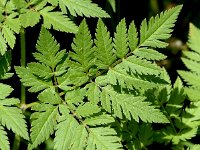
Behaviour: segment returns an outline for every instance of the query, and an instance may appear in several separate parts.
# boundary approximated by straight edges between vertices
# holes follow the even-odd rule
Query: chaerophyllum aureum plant
[[[0,83],[0,149],[6,150],[10,149],[10,144],[16,149],[17,146],[16,141],[21,137],[28,149],[39,149],[41,144],[52,138],[52,149],[61,150],[107,150],[128,149],[132,150],[149,149],[155,145],[167,146],[171,149],[186,149],[191,150],[198,149],[199,145],[193,144],[190,140],[198,134],[199,118],[198,110],[199,103],[197,102],[184,105],[184,101],[188,101],[188,88],[184,87],[182,82],[179,77],[173,85],[165,69],[157,65],[156,62],[166,59],[165,55],[157,51],[157,49],[164,48],[168,45],[165,40],[169,38],[182,6],[177,6],[147,20],[143,20],[139,30],[132,21],[128,26],[125,19],[122,19],[117,26],[113,37],[111,37],[109,32],[102,19],[98,19],[95,35],[91,34],[85,18],[78,27],[68,16],[103,17],[110,17],[107,13],[89,0],[42,0],[19,1],[13,0],[9,1],[4,1],[0,2],[1,17],[0,50],[2,56],[0,58],[0,78],[1,80],[11,77],[13,73],[8,73],[10,69],[11,55],[12,51],[7,49],[14,49],[15,41],[15,34],[21,34],[21,66],[14,66],[15,70],[23,85],[21,89],[21,99],[9,97],[13,89],[8,85]],[[26,64],[25,57],[25,31],[27,27],[32,27],[42,21],[42,25],[36,46],[36,50],[33,54],[35,61]],[[49,30],[51,27],[56,30],[67,32],[76,33],[69,50],[63,49]],[[25,90],[24,86],[28,87],[28,91],[36,94],[38,99],[29,104],[24,95]],[[14,144],[10,142],[9,130],[12,130],[16,135],[14,140]],[[24,112],[29,112],[31,117],[26,117],[27,122],[30,122],[30,127],[26,125]],[[31,111],[27,109],[31,107]]]

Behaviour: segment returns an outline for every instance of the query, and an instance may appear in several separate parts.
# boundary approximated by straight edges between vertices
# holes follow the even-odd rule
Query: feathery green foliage
[[[73,1],[75,0],[57,0],[59,4],[59,6],[63,13],[67,13],[66,7],[68,9],[71,15],[75,16],[80,15],[78,16],[83,16],[83,15],[87,17],[109,17],[109,15],[99,7],[95,4],[90,1],[92,0],[79,0]]]
[[[111,17],[96,4],[90,1],[86,0],[42,0],[31,0],[27,1],[23,0],[8,0],[0,2],[0,30],[1,28],[0,37],[0,54],[3,55],[7,50],[9,48],[13,49],[15,45],[16,39],[15,35],[20,33],[21,28],[33,27],[40,22],[43,21],[43,26],[48,29],[52,28],[59,31],[65,32],[76,33],[78,29],[77,25],[72,21],[68,15],[78,16],[95,17],[107,17],[105,18]]]
[[[189,143],[190,140],[197,135],[198,128],[199,124],[199,102],[191,102],[190,107],[186,106],[183,105],[186,98],[185,92],[181,81],[178,77],[172,89],[169,88],[159,93],[160,97],[158,100],[158,105],[162,105],[161,106],[170,121],[170,125],[166,126],[160,130],[156,131],[154,135],[153,136],[157,142],[166,144],[171,143],[174,145],[174,149],[179,148],[184,146],[191,147],[191,145],[187,145],[187,141]],[[170,96],[166,96],[168,92],[170,92]],[[165,104],[166,106],[163,105]]]
[[[24,118],[26,117],[23,115],[21,110],[14,105],[19,104],[19,99],[13,98],[8,98],[8,97],[13,90],[10,86],[0,83],[0,138],[0,148],[4,150],[5,148],[5,150],[9,149],[10,145],[8,141],[7,133],[6,133],[5,129],[11,130],[18,135],[23,138],[27,140],[29,140],[29,134],[28,136],[27,126]]]
[[[200,75],[199,62],[200,52],[199,48],[200,44],[199,45],[200,30],[192,24],[190,24],[190,28],[189,35],[188,44],[189,48],[193,51],[187,51],[183,52],[184,57],[182,57],[182,60],[185,65],[190,71],[185,71],[179,70],[178,72],[179,74],[187,84],[190,87],[186,87],[185,90],[189,99],[192,101],[198,101],[199,99],[199,91],[200,87],[199,80]]]
[[[127,29],[125,18],[120,22],[112,39],[108,30],[101,19],[98,20],[95,37],[93,41],[85,18],[81,23],[71,45],[71,49],[67,54],[65,50],[60,50],[60,45],[46,28],[50,28],[51,24],[55,29],[63,30],[64,27],[56,23],[56,19],[65,18],[60,14],[54,15],[50,25],[47,20],[45,25],[45,18],[51,13],[52,7],[48,6],[44,8],[46,2],[33,1],[39,8],[36,7],[44,18],[44,27],[42,27],[36,47],[37,51],[33,55],[37,62],[32,62],[23,67],[16,66],[15,69],[23,84],[28,87],[30,92],[39,92],[37,105],[32,106],[31,123],[29,149],[33,149],[38,147],[42,143],[54,134],[54,149],[63,150],[80,150],[84,149],[91,150],[111,150],[118,150],[127,147],[140,145],[140,148],[150,145],[154,134],[151,130],[151,123],[162,123],[169,127],[171,123],[170,116],[166,113],[168,106],[164,109],[158,102],[151,100],[149,90],[156,94],[155,90],[159,92],[170,86],[165,70],[158,66],[155,61],[162,60],[167,57],[159,53],[153,48],[166,46],[166,44],[160,44],[169,37],[180,10],[181,5],[164,12],[159,16],[150,19],[148,25],[144,26],[147,22],[143,21],[140,32],[141,39],[138,39],[138,34],[133,21]],[[67,6],[72,15],[82,15],[88,16],[84,9],[82,13],[78,11],[79,6],[85,5],[91,2],[86,0],[78,4],[79,1],[48,0],[49,3],[55,6],[59,5],[61,9],[65,12],[64,6]],[[124,121],[128,124],[134,123],[138,127],[130,129],[136,131],[132,133],[133,140],[127,139],[127,144],[124,144],[125,133],[120,131],[123,127]],[[189,139],[191,134],[185,135],[185,139]],[[71,7],[74,2],[77,6]],[[169,99],[169,106],[172,102]],[[156,38],[155,42],[152,38]],[[140,122],[142,125],[138,126]],[[148,136],[146,132],[150,133]],[[127,130],[129,129],[127,124]]]

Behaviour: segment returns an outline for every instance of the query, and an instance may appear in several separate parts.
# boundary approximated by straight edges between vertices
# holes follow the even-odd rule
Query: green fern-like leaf
[[[200,145],[198,144],[196,144],[187,149],[188,150],[198,150],[200,147]]]
[[[15,69],[18,75],[21,79],[25,86],[29,86],[30,88],[29,90],[32,92],[36,92],[49,88],[54,89],[52,79],[54,75],[57,76],[60,74],[56,67],[58,67],[59,63],[62,62],[65,57],[65,50],[63,50],[59,51],[60,47],[60,46],[51,34],[46,29],[42,27],[40,34],[39,39],[36,46],[38,52],[34,53],[34,57],[41,63],[29,63],[26,68],[24,67],[15,67]],[[62,69],[60,73],[66,72],[66,67],[65,66],[63,71]]]
[[[4,39],[2,34],[0,34],[0,54],[3,55],[4,55],[7,50],[7,47],[5,39]]]
[[[60,97],[58,94],[58,93],[51,91],[53,90],[47,89],[45,90],[38,95],[38,100],[39,98],[40,102],[44,103],[48,103],[53,105],[56,104],[60,104],[62,99]]]
[[[183,57],[182,60],[185,65],[190,71],[178,71],[179,74],[183,79],[189,86],[188,88],[185,88],[185,92],[186,92],[188,96],[191,101],[198,101],[199,99],[199,97],[197,96],[199,92],[198,92],[200,88],[199,79],[200,70],[199,68],[200,52],[199,48],[200,44],[199,45],[200,30],[192,24],[190,24],[190,30],[189,34],[188,45],[189,47],[192,51],[183,52],[186,57]]]
[[[190,105],[194,106],[194,108],[188,108],[187,107],[186,112],[183,117],[183,123],[189,127],[193,128],[197,128],[200,122],[200,116],[199,111],[200,107],[199,109],[200,102],[194,102]],[[188,118],[189,115],[192,115],[192,117]]]
[[[20,14],[19,18],[22,26],[25,28],[30,26],[31,27],[35,26],[39,21],[40,19],[40,13],[36,11],[27,10],[27,12],[22,14]]]
[[[26,66],[29,68],[30,68],[31,72],[35,75],[41,78],[48,79],[52,77],[53,75],[51,68],[42,64],[38,63],[30,63]]]
[[[77,31],[77,26],[71,21],[69,19],[66,15],[64,15],[60,12],[51,11],[53,10],[53,7],[47,7],[43,9],[40,12],[44,20],[44,27],[48,28],[46,29],[51,29],[49,28],[53,27],[53,29],[65,32],[76,33]]]
[[[144,97],[135,97],[131,95],[123,94],[117,94],[117,93],[112,91],[112,89],[107,88],[103,88],[102,96],[101,99],[102,107],[108,111],[109,112],[111,111],[109,107],[111,104],[112,102],[112,108],[116,116],[122,119],[124,114],[127,119],[131,120],[131,116],[132,117],[138,122],[140,117],[142,121],[147,122],[162,122],[164,123],[168,122],[167,118],[157,109],[156,109],[152,106],[150,106],[150,103],[146,102],[144,102]],[[123,115],[122,113],[123,111]]]
[[[0,107],[0,111],[1,115],[0,116],[1,120],[0,120],[2,125],[7,127],[8,129],[12,129],[11,130],[25,139],[27,139],[28,141],[29,137],[27,131],[27,127],[25,123],[24,116],[22,115],[22,111],[19,109],[15,107],[6,107],[1,105]],[[19,101],[18,102],[19,104]]]
[[[62,114],[62,115],[59,120],[59,124],[57,126],[56,137],[54,140],[55,144],[54,148],[60,150],[72,149],[73,150],[82,150],[86,145],[88,134],[86,129],[85,126],[79,124],[75,118],[71,115],[69,113],[69,109],[64,105],[60,105],[59,109]]]
[[[109,70],[106,76],[100,77],[99,76],[96,80],[99,84],[103,85],[104,84],[109,83],[113,85],[117,85],[118,84],[123,87],[132,89],[132,87],[136,87],[134,88],[139,89],[143,88],[146,89],[157,87],[159,83],[161,85],[167,83],[163,80],[158,78],[155,78],[155,81],[152,81],[147,78],[140,77],[136,74],[140,74],[145,75],[145,74],[150,75],[152,75],[150,74],[157,76],[162,73],[162,70],[157,65],[145,60],[140,59],[134,56],[131,56],[126,59],[123,59],[122,62]],[[150,78],[153,79],[153,77]],[[130,72],[131,70],[131,74]]]
[[[1,94],[0,95],[0,99],[4,99],[8,96],[10,95],[10,94],[13,90],[10,86],[0,83],[0,90]]]
[[[70,26],[69,19],[63,13],[54,11],[58,5],[63,12],[67,13],[67,8],[71,14],[88,16],[86,10],[78,9],[81,3],[89,3],[94,4],[89,0],[85,0],[79,4],[78,1],[48,0],[42,1],[35,0],[30,3],[34,6],[35,11],[40,13],[44,20],[36,47],[37,51],[34,55],[36,62],[29,63],[24,67],[14,67],[17,73],[24,85],[30,87],[29,91],[34,92],[40,92],[38,95],[38,102],[31,107],[34,112],[31,116],[31,128],[29,149],[36,148],[50,137],[56,136],[53,140],[54,145],[54,149],[63,150],[80,150],[84,149],[91,150],[112,150],[122,149],[125,145],[131,149],[130,144],[134,145],[134,148],[144,148],[152,143],[153,134],[149,123],[164,123],[164,126],[170,126],[172,116],[168,116],[168,110],[170,113],[170,104],[175,105],[171,99],[177,98],[176,104],[179,105],[183,102],[182,90],[172,90],[169,84],[170,82],[165,70],[158,66],[155,62],[167,58],[155,50],[156,47],[160,48],[166,46],[163,42],[170,34],[173,26],[181,7],[179,6],[164,12],[150,21],[146,30],[145,21],[143,21],[140,32],[141,38],[139,43],[137,30],[133,21],[127,29],[125,18],[120,22],[112,39],[108,30],[101,19],[98,20],[94,41],[85,20],[82,21],[78,29],[74,26]],[[69,32],[76,32],[70,51],[60,50],[60,46],[55,39],[46,28],[52,28],[59,30]],[[182,133],[183,139],[187,140],[195,132],[189,132],[184,125]],[[10,107],[18,102],[16,99],[10,99],[7,104],[4,100],[0,103],[5,107]],[[128,129],[132,127],[133,134],[130,136],[125,136]],[[137,128],[130,126],[133,121]],[[178,118],[175,126],[179,127]],[[167,98],[162,101],[157,101],[161,98]],[[136,125],[140,123],[144,124],[141,127]],[[161,133],[158,137],[164,137]],[[179,141],[183,141],[180,135]],[[24,10],[24,15],[28,10]],[[128,144],[123,144],[126,140]],[[176,118],[177,113],[173,114]],[[72,6],[72,3],[78,6]],[[37,19],[32,23],[35,24]],[[165,106],[161,105],[165,102]],[[172,109],[179,112],[177,109]],[[148,136],[146,132],[150,133]],[[159,98],[156,97],[157,93]]]
[[[28,3],[24,0],[19,0],[21,1],[15,0],[11,0],[15,6],[19,9],[25,7],[27,4]]]
[[[162,106],[164,111],[167,115],[169,120],[174,122],[173,124],[165,126],[164,128],[160,130],[155,133],[154,137],[158,142],[163,143],[171,143],[171,141],[175,148],[176,147],[181,147],[182,142],[188,141],[197,135],[198,128],[199,122],[199,106],[198,108],[199,102],[192,102],[191,104],[191,108],[185,107],[187,108],[183,108],[183,104],[185,99],[185,95],[182,81],[178,77],[174,85],[170,90],[170,95],[169,97],[165,97],[167,101],[161,101],[163,97],[160,95],[161,96],[158,100],[160,105]],[[165,91],[166,93],[167,95],[167,91]]]
[[[69,149],[74,150],[80,150],[84,149],[86,144],[86,140],[88,136],[87,130],[86,130],[85,126],[81,125],[79,125],[76,129],[75,135],[77,135],[73,138],[72,143],[73,143],[71,148]]]
[[[51,80],[47,80],[45,81],[41,79],[36,76],[33,75],[31,70],[29,68],[19,67],[15,67],[15,69],[18,75],[21,79],[21,82],[26,86],[30,87],[29,91],[32,92],[36,92],[49,88],[53,88],[53,85]]]
[[[19,103],[20,102],[18,99],[12,98],[7,98],[13,90],[10,86],[0,83],[0,123],[1,125],[6,127],[9,131],[11,129],[13,132],[19,135],[25,139],[28,140],[29,138],[27,130],[27,126],[25,121],[24,118],[25,118],[20,109],[16,107],[11,106]]]
[[[41,112],[36,112],[31,115],[31,119],[33,120],[31,126],[31,135],[30,133],[31,140],[31,144],[29,144],[29,149],[33,149],[37,147],[40,144],[49,138],[51,134],[53,134],[56,128],[57,122],[56,122],[58,114],[58,107],[57,107],[50,105],[46,105],[41,106],[38,104],[39,106],[34,106],[33,109],[36,110],[40,111]]]
[[[114,45],[116,52],[117,57],[122,58],[128,53],[128,44],[127,40],[128,41],[126,24],[125,19],[122,19],[121,21],[116,28],[116,31],[114,41]]]
[[[83,105],[81,105],[77,108],[76,113],[81,116],[84,117],[92,115],[96,113],[100,112],[100,108],[96,105],[89,102],[87,103],[86,103]],[[88,109],[89,108],[91,109]]]
[[[96,45],[95,47],[96,55],[95,55],[97,59],[96,64],[98,67],[98,68],[102,69],[106,68],[110,65],[116,60],[113,49],[112,40],[110,36],[109,30],[108,32],[106,27],[101,19],[100,18],[97,24],[97,27],[95,37],[96,35],[95,44]]]
[[[65,55],[64,53],[66,52],[62,51],[59,52],[60,46],[55,39],[50,33],[49,31],[42,27],[39,38],[37,42],[36,48],[38,52],[36,53],[34,53],[34,57],[40,62],[52,68],[53,69],[55,69],[56,65],[63,59],[61,58]]]
[[[54,148],[59,150],[70,149],[72,142],[73,137],[78,135],[73,134],[75,133],[73,132],[76,131],[76,127],[77,128],[79,124],[78,123],[75,119],[75,118],[68,114],[69,112],[67,111],[69,111],[66,107],[62,106],[61,105],[61,110],[60,110],[63,115],[61,116],[60,121],[56,128],[57,129],[56,134],[55,132],[56,138],[54,140],[55,144]],[[68,112],[67,114],[65,113]],[[64,109],[66,110],[63,110]]]
[[[134,52],[135,55],[141,58],[144,58],[148,60],[153,60],[157,61],[166,59],[166,56],[160,53],[159,52],[152,49],[142,48],[138,48],[140,49],[136,49]]]
[[[101,114],[103,115],[93,116],[95,117],[86,118],[84,121],[84,123],[90,126],[105,125],[106,124],[113,123],[115,121],[114,118],[109,115],[105,114]]]
[[[99,85],[97,85],[94,83],[89,83],[91,84],[87,84],[86,89],[87,87],[87,96],[89,101],[95,104],[97,104],[99,101],[100,90],[98,86]]]
[[[183,81],[186,81],[188,85],[190,85],[196,88],[198,88],[200,85],[199,81],[198,83],[200,75],[198,75],[198,74],[186,71],[179,71],[180,76],[185,80]]]
[[[70,61],[71,66],[76,69],[83,70],[81,71],[87,72],[94,64],[94,52],[92,48],[93,44],[89,30],[85,20],[83,20],[79,27],[79,29],[76,35],[76,36],[73,41],[72,48],[74,52],[70,52],[69,55],[70,58],[75,61]]]
[[[17,15],[17,13],[12,13],[14,14],[9,14],[11,15],[7,16],[5,22],[4,20],[5,25],[6,25],[13,31],[18,34],[20,30],[21,26],[20,19],[16,17]]]
[[[57,6],[58,2],[58,0],[46,0],[54,6]]]
[[[194,52],[199,53],[200,53],[199,46],[199,41],[200,31],[197,27],[192,24],[190,24],[190,29],[189,34],[188,45]]]
[[[160,67],[155,64],[145,60],[140,59],[134,56],[132,56],[128,57],[129,58],[123,60],[121,64],[118,64],[120,65],[115,67],[118,68],[124,68],[128,73],[129,68],[133,73],[143,74],[147,74],[152,75],[152,74],[157,75],[161,73],[162,71]]]
[[[71,15],[75,16],[80,15],[78,16],[83,16],[83,15],[87,17],[111,17],[108,14],[99,7],[98,6],[98,5],[93,3],[89,0],[59,0],[59,5],[63,13],[66,13],[68,8]],[[67,10],[66,8],[67,6]]]
[[[133,20],[129,26],[128,33],[128,35],[129,47],[131,51],[135,50],[138,44],[138,33],[134,22]]]
[[[7,135],[3,127],[0,125],[0,149],[5,150],[10,150],[10,143],[9,143]]]
[[[140,32],[140,41],[139,45],[142,47],[146,46],[162,48],[167,46],[168,45],[164,42],[160,40],[163,40],[168,39],[170,36],[171,31],[172,33],[172,29],[170,28],[174,27],[174,24],[180,11],[182,7],[183,6],[178,6],[176,7],[161,13],[160,16],[158,15],[155,17],[151,17],[147,25],[147,21],[145,20],[142,22]]]
[[[190,51],[183,51],[184,58],[185,57],[195,61],[199,61],[200,59],[200,55],[197,55],[196,52]]]
[[[4,37],[4,38],[8,44],[11,48],[12,50],[14,48],[16,37],[14,36],[14,32],[11,30],[10,29],[8,26],[4,25],[2,28],[2,33]]]
[[[108,150],[110,149],[117,150],[121,149],[121,144],[119,144],[120,139],[116,136],[113,136],[117,134],[116,133],[113,129],[109,128],[105,128],[101,127],[103,128],[90,128],[90,132],[89,134],[87,146],[86,150],[93,150],[97,149],[98,150],[103,149]]]
[[[65,100],[69,103],[74,103],[75,104],[83,102],[84,97],[86,92],[85,89],[81,89],[79,88],[68,92],[65,97]]]

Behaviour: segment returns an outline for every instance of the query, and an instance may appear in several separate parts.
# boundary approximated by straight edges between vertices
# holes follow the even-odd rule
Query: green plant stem
[[[16,134],[15,133],[15,137],[13,145],[12,150],[18,150],[20,145],[20,136]]]
[[[23,28],[21,28],[20,35],[20,46],[21,58],[20,62],[21,60],[21,66],[26,66],[26,46],[25,33],[25,29]],[[26,91],[25,86],[23,86],[22,82],[21,85],[21,105],[26,104]],[[20,145],[20,136],[15,134],[15,137],[13,146],[12,150],[18,150]]]
[[[164,111],[164,113],[169,121],[170,124],[173,130],[176,135],[178,134],[172,120],[171,119],[169,114],[161,102],[158,100],[159,103],[161,107]]]
[[[26,45],[25,34],[25,30],[23,27],[20,32],[20,41],[21,55],[21,66],[26,66]],[[21,104],[25,104],[26,102],[26,91],[25,87],[21,84]]]
[[[21,104],[20,109],[24,111],[29,108],[30,108],[35,105],[39,103],[37,102],[31,102],[33,103],[25,104]]]

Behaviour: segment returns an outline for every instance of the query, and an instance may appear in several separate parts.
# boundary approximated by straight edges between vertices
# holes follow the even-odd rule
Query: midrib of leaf
[[[12,114],[9,113],[9,111],[5,111],[4,106],[0,106],[0,110],[1,110],[5,113],[3,114],[9,116],[7,117],[11,119],[8,120],[12,120],[13,123],[17,126],[21,133],[23,133],[23,135],[21,135],[23,138],[28,139],[30,138],[25,134],[27,133],[24,133],[22,126],[19,124],[18,123],[16,120],[17,119],[13,119]],[[20,119],[22,119],[21,117]]]

